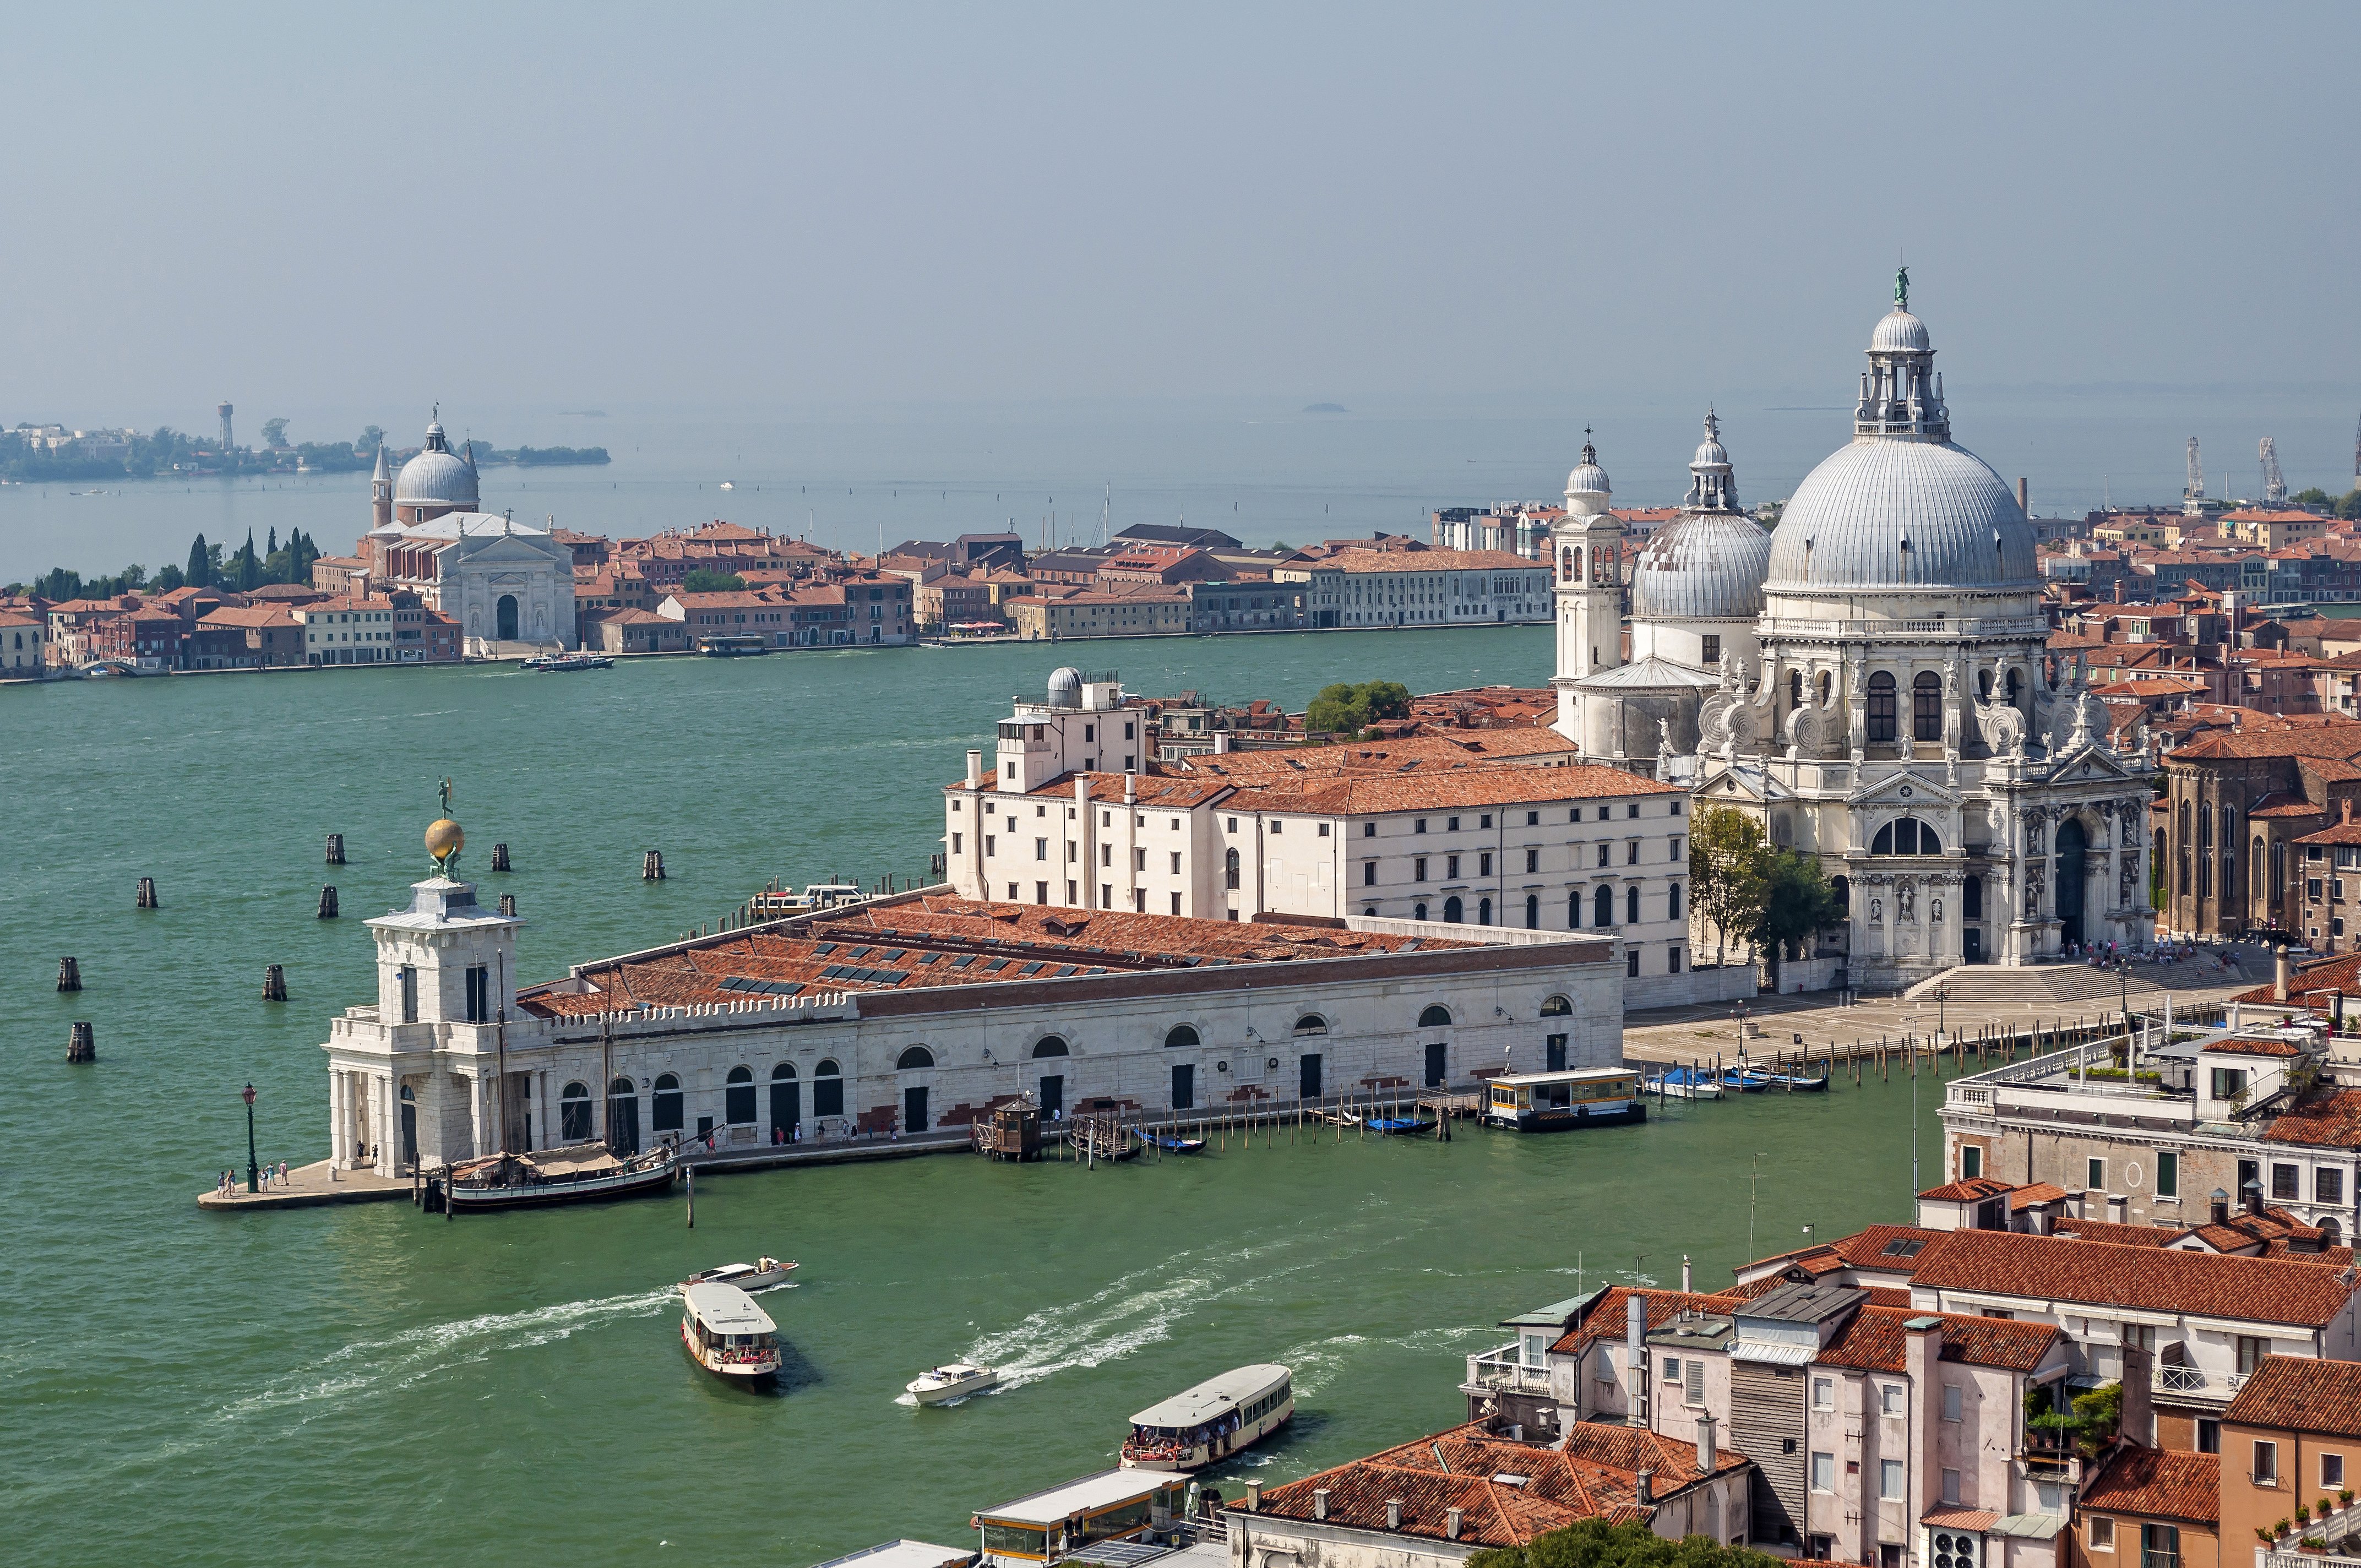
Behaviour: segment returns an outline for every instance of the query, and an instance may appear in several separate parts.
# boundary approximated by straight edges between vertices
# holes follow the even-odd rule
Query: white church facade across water
[[[1594,761],[1692,787],[1700,809],[1723,805],[1760,819],[1773,845],[1816,854],[1845,903],[1846,921],[1802,957],[1823,982],[1875,990],[1906,985],[1962,962],[2028,963],[2085,944],[2145,943],[2151,932],[2146,829],[2155,764],[2145,745],[2117,745],[2084,671],[2050,659],[2031,527],[2006,483],[1955,443],[1927,327],[1907,309],[1906,273],[1872,337],[1850,441],[1811,471],[1767,532],[1739,507],[1733,466],[1710,412],[1681,512],[1629,560],[1631,657],[1621,652],[1626,543],[1597,453],[1586,444],[1554,537],[1560,730]]]

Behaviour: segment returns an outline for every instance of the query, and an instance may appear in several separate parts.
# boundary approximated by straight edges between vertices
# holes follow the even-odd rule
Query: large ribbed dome
[[[1830,455],[1807,476],[1784,510],[1771,543],[1766,587],[1771,592],[1907,588],[2038,588],[2035,537],[2007,485],[1983,461],[1955,444],[1867,435]]]
[[[403,465],[395,484],[394,501],[403,505],[446,507],[475,510],[479,505],[478,476],[471,463],[450,452],[444,430],[437,418],[427,429],[424,449]]]
[[[1635,620],[1660,620],[1753,619],[1763,613],[1764,578],[1773,543],[1772,535],[1743,516],[1725,513],[1687,513],[1656,532],[1633,563],[1631,610]]]

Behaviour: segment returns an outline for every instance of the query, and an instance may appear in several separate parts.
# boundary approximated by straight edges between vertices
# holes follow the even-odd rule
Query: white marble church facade
[[[1851,440],[1807,476],[1768,535],[1739,511],[1727,457],[1710,419],[1684,510],[1631,564],[1631,662],[1621,661],[1612,563],[1623,549],[1590,449],[1574,477],[1587,505],[1557,525],[1560,729],[1592,759],[1692,786],[1699,806],[1728,806],[1762,820],[1772,843],[1816,854],[1846,902],[1847,921],[1806,955],[1857,989],[1903,987],[1960,962],[2028,963],[2092,942],[2145,943],[2152,933],[2145,828],[2155,763],[2144,748],[2117,749],[2083,670],[2049,660],[2032,532],[2007,485],[1983,462],[1955,444],[1925,325],[1906,310],[1906,279],[1872,339]]]
[[[498,654],[522,643],[541,648],[574,646],[573,554],[544,527],[480,510],[479,486],[472,449],[453,453],[438,418],[429,424],[423,449],[402,466],[398,477],[390,476],[382,448],[372,484],[373,526],[357,553],[370,563],[376,586],[415,590],[428,605],[458,622],[468,655]]]

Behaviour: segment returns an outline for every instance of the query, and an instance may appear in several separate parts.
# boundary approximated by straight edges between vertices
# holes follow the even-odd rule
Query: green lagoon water
[[[1130,689],[1301,702],[1327,680],[1396,677],[1418,689],[1546,678],[1551,633],[1543,628],[1124,642],[1096,648],[844,651],[737,662],[662,661],[558,678],[480,667],[80,683],[0,690],[15,784],[9,894],[0,905],[0,1558],[31,1563],[320,1563],[390,1556],[428,1564],[618,1559],[799,1565],[898,1534],[956,1542],[972,1509],[1110,1464],[1127,1413],[1227,1365],[1274,1358],[1296,1367],[1301,1413],[1288,1433],[1242,1463],[1283,1479],[1438,1428],[1459,1414],[1460,1356],[1501,1341],[1498,1319],[1611,1278],[1675,1283],[1684,1251],[1707,1284],[1754,1252],[1909,1212],[1907,1085],[1670,1110],[1646,1126],[1540,1139],[1468,1133],[1450,1144],[1318,1140],[1095,1172],[942,1158],[710,1179],[689,1233],[677,1199],[444,1223],[399,1203],[239,1217],[200,1212],[193,1197],[245,1153],[240,1085],[255,1083],[262,1157],[302,1164],[326,1152],[325,1019],[374,993],[366,916],[394,905],[424,867],[417,839],[446,773],[485,893],[518,896],[524,977],[674,937],[770,880],[922,869],[941,827],[937,789],[1060,657],[1117,667]],[[684,1359],[665,1290],[690,1269],[765,1252],[800,1259],[801,1284],[764,1299],[790,1343],[789,1375],[769,1397],[721,1387]],[[1015,1369],[1006,1390],[940,1411],[895,1404],[900,1385],[932,1362],[962,1354]],[[100,1063],[66,1067],[68,1023],[94,1022]],[[291,1003],[258,1000],[268,963],[286,965]],[[80,958],[86,991],[54,993],[61,954]],[[313,917],[322,882],[338,884],[345,919]],[[671,880],[639,881],[643,849],[663,849]],[[513,875],[482,875],[493,840],[511,846]],[[157,877],[163,908],[134,911],[139,875]],[[345,833],[350,864],[323,869],[327,832]]]

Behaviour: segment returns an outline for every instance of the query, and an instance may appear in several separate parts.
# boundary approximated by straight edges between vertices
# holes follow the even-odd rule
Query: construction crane
[[[2264,500],[2267,505],[2284,505],[2287,499],[2287,487],[2275,454],[2273,437],[2266,436],[2260,439],[2258,450],[2264,490]]]
[[[2200,454],[2199,439],[2192,435],[2187,441],[2187,480],[2184,491],[2184,516],[2202,516],[2204,489],[2203,472]]]

